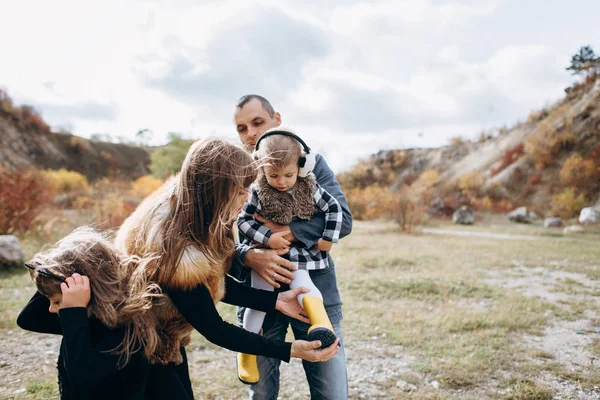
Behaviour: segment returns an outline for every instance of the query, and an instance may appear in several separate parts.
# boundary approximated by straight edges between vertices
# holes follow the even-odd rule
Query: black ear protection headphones
[[[261,157],[259,146],[260,142],[265,138],[270,136],[279,135],[290,137],[297,141],[301,147],[301,155],[298,162],[299,171],[298,176],[301,177],[306,177],[314,168],[316,160],[314,155],[306,143],[289,129],[280,127],[276,127],[269,130],[260,136],[255,145],[255,148],[252,154],[254,159],[257,160]]]

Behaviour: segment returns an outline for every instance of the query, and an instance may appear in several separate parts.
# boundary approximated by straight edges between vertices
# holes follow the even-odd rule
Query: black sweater
[[[290,362],[291,343],[274,340],[249,332],[226,322],[219,315],[208,289],[203,285],[199,285],[190,290],[166,288],[164,289],[180,312],[193,327],[209,341],[219,346],[234,351],[265,356]],[[269,312],[275,309],[278,293],[254,289],[244,285],[227,276],[226,281],[226,294],[222,301],[229,304],[249,307],[261,311]]]
[[[154,370],[141,352],[132,354],[127,365],[119,369],[118,364],[120,356],[109,353],[124,339],[125,328],[121,327],[110,329],[95,318],[88,318],[86,309],[82,307],[66,308],[60,310],[58,315],[48,312],[50,302],[46,297],[37,292],[21,312],[16,323],[23,329],[41,333],[63,334],[58,360],[58,381],[62,400],[75,399],[79,400],[112,399],[189,399],[191,390],[185,384],[171,385],[168,392],[159,393],[155,390],[146,391],[150,376],[153,380],[155,389],[157,380],[168,382],[179,382],[178,372],[172,367],[164,367]]]

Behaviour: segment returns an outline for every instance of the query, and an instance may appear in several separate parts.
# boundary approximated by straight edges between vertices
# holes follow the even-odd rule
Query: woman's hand
[[[64,283],[61,283],[62,299],[61,308],[82,307],[86,308],[90,301],[91,294],[88,276],[83,276],[75,272],[72,276],[67,278]]]
[[[314,341],[310,342],[301,340],[296,340],[292,343],[291,354],[290,352],[291,357],[299,358],[311,362],[325,362],[332,358],[339,350],[338,343],[339,345],[339,338],[328,347],[318,351],[318,349],[321,345],[321,341]]]
[[[290,317],[294,318],[306,323],[311,323],[307,316],[303,309],[300,305],[297,298],[299,294],[311,292],[310,290],[303,287],[293,289],[279,293],[277,299],[275,309]]]

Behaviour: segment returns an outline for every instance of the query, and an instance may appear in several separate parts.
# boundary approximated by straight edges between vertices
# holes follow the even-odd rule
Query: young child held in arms
[[[144,351],[146,343],[158,340],[154,326],[153,315],[150,311],[153,301],[162,298],[159,286],[146,283],[142,274],[131,275],[130,271],[147,261],[136,257],[125,257],[116,251],[113,244],[101,234],[89,227],[81,227],[61,240],[54,246],[35,255],[27,266],[38,291],[18,316],[17,324],[24,329],[41,333],[62,334],[57,366],[61,399],[137,399],[160,398],[146,393],[151,368]],[[174,388],[173,398],[189,398],[186,392],[174,393],[180,388]]]
[[[265,132],[257,141],[253,155],[260,165],[260,172],[256,182],[251,187],[250,198],[243,208],[238,219],[239,230],[256,245],[276,249],[290,248],[286,256],[297,268],[289,288],[305,287],[311,291],[300,295],[296,298],[310,319],[309,340],[320,340],[323,348],[327,347],[337,339],[325,309],[321,292],[313,283],[308,271],[328,268],[327,253],[339,239],[343,213],[338,201],[318,184],[312,171],[315,163],[314,155],[304,141],[289,129],[278,127]],[[261,223],[255,219],[255,213],[279,225],[288,225],[296,218],[309,220],[317,212],[325,213],[326,226],[322,237],[315,246],[308,248],[297,247],[285,238],[285,232],[274,233]],[[258,382],[258,370],[255,356],[239,353],[238,358],[238,376],[242,382],[251,384]],[[244,329],[258,333],[264,321],[265,313],[247,307],[244,317]],[[252,287],[267,290],[275,289],[257,273],[251,271]]]

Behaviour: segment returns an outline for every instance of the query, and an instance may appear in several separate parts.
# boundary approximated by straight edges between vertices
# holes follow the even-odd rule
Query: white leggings
[[[304,287],[311,290],[309,292],[300,294],[297,299],[302,308],[302,298],[307,295],[323,299],[321,293],[311,280],[308,270],[297,270],[293,271],[294,277],[290,284],[290,288],[293,289],[300,287]],[[265,312],[259,311],[253,309],[247,308],[244,314],[243,328],[254,333],[259,333],[263,323],[265,315]],[[251,273],[251,285],[253,288],[271,291],[273,291],[274,287],[267,283],[259,274],[252,270]]]

